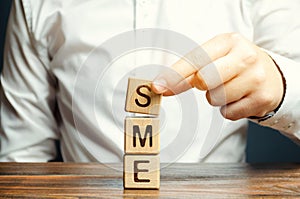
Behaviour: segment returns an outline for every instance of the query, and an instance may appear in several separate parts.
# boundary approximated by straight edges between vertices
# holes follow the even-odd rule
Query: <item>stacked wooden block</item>
[[[159,120],[156,116],[159,114],[160,108],[161,95],[158,95],[152,92],[151,87],[151,81],[129,78],[128,85],[125,110],[128,112],[148,114],[144,116],[125,117],[125,129],[124,148],[125,152],[124,159],[123,183],[125,189],[159,189],[160,183],[160,160],[159,156],[160,148]]]

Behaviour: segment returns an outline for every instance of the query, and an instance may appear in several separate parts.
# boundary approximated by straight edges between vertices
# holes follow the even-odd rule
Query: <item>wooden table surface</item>
[[[173,164],[166,167],[161,170],[161,186],[160,190],[124,190],[123,186],[121,165],[113,165],[121,170],[115,170],[105,165],[94,163],[82,164],[84,163],[0,163],[0,198],[257,198],[281,198],[300,197],[300,164],[260,164],[256,165],[242,164]]]

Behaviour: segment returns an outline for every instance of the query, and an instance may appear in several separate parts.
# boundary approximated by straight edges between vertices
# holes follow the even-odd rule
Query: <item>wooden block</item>
[[[125,155],[124,158],[123,182],[124,188],[129,189],[159,189],[160,185],[160,162],[159,155]]]
[[[161,95],[155,94],[151,89],[151,81],[137,79],[129,78],[127,91],[126,102],[125,110],[128,112],[141,113],[147,114],[158,115],[160,110]]]
[[[126,154],[159,154],[160,150],[160,148],[159,119],[154,117],[126,117],[125,120],[125,128],[124,139],[125,141],[124,146],[124,150]]]

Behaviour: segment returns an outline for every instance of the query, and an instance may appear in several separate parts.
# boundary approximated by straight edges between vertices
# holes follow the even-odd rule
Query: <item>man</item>
[[[1,161],[48,161],[54,159],[57,154],[55,142],[60,139],[60,147],[64,161],[88,161],[117,162],[122,160],[123,150],[122,122],[126,114],[122,109],[126,88],[124,81],[130,76],[154,79],[153,89],[157,92],[166,95],[178,94],[187,90],[187,95],[179,95],[163,99],[163,123],[161,131],[162,143],[161,160],[168,162],[172,161],[187,162],[235,162],[244,160],[245,138],[246,125],[249,118],[261,124],[278,130],[292,139],[299,141],[299,93],[299,72],[300,50],[298,46],[300,29],[298,17],[299,3],[295,0],[284,1],[226,0],[219,1],[141,0],[112,1],[38,0],[14,1],[8,28],[5,61],[1,79],[2,90],[1,107]],[[166,41],[166,46],[179,43],[187,52],[181,51],[177,57],[170,53],[154,50],[131,51],[135,46],[148,47],[139,44],[146,40],[154,46],[161,37],[156,37],[161,31],[165,32],[162,41]],[[159,73],[160,65],[171,66],[175,70]],[[195,41],[199,48],[195,45],[185,46],[191,40]],[[125,43],[133,38],[129,49]],[[206,96],[200,91],[191,87],[206,91]],[[150,37],[142,37],[149,32]],[[185,80],[191,84],[181,84]],[[174,65],[170,63],[179,59]]]

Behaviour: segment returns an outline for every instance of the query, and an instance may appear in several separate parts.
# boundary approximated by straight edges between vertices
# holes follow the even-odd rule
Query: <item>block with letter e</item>
[[[123,180],[124,188],[131,189],[159,189],[160,185],[160,164],[159,155],[125,155],[124,158],[124,167],[123,172],[124,170],[124,176]]]
[[[141,113],[145,114],[158,115],[160,110],[161,95],[159,94],[155,94],[151,89],[151,81],[129,78],[126,99],[126,103],[125,110],[128,112]]]

